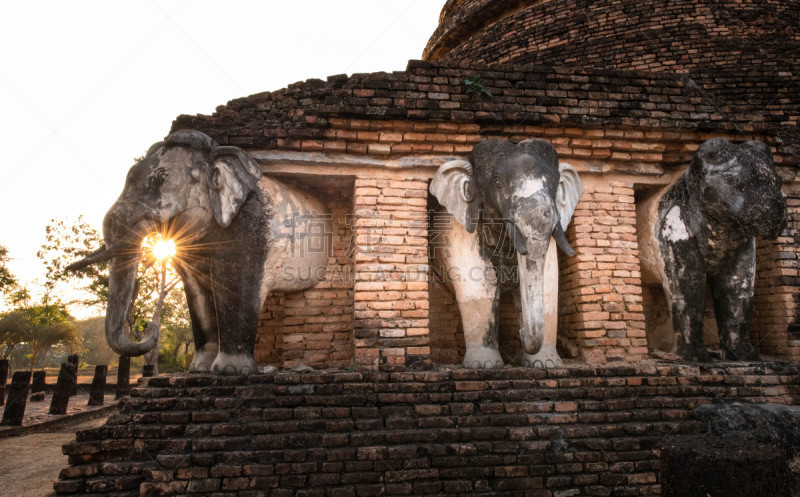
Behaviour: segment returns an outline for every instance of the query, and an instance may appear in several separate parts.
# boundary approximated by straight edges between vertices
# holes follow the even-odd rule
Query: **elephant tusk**
[[[555,240],[558,247],[561,251],[569,257],[572,257],[576,255],[576,253],[569,243],[565,235],[560,222],[557,222],[553,230],[552,236]]]
[[[104,245],[90,254],[82,260],[74,262],[66,267],[64,271],[74,272],[85,268],[91,265],[102,263],[107,261],[123,253],[123,248],[125,244],[117,243],[108,247]]]
[[[65,271],[72,272],[83,269],[91,265],[107,261],[114,256],[118,249],[115,245],[109,248],[104,245],[91,253],[83,259],[75,262],[69,265],[65,268]]]

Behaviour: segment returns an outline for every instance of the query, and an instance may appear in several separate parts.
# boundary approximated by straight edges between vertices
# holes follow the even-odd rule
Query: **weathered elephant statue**
[[[688,360],[707,361],[711,359],[702,339],[707,283],[710,287],[721,346],[728,360],[759,360],[749,338],[755,277],[755,236],[775,239],[786,226],[786,203],[781,191],[781,178],[774,169],[771,151],[767,145],[757,141],[749,141],[736,146],[724,139],[715,138],[705,142],[698,148],[688,169],[672,186],[644,202],[638,207],[640,250],[643,276],[650,275],[661,282],[669,303],[678,354]]]
[[[128,308],[132,300],[142,238],[156,229],[177,241],[177,255],[173,260],[184,285],[193,330],[196,353],[189,371],[231,374],[249,374],[257,371],[253,355],[259,313],[267,295],[273,291],[297,291],[313,286],[323,274],[329,260],[325,249],[315,251],[304,236],[310,234],[309,223],[325,223],[324,232],[331,233],[326,209],[320,201],[304,191],[272,178],[264,177],[256,160],[240,148],[218,145],[212,138],[198,131],[178,131],[151,147],[144,158],[129,170],[123,192],[107,213],[103,225],[104,247],[71,267],[74,271],[93,263],[110,260],[109,293],[105,327],[107,341],[113,350],[122,356],[137,356],[147,352],[157,343],[157,336],[146,336],[138,343],[126,337],[125,322]]]
[[[434,263],[447,277],[446,284],[454,289],[462,319],[466,348],[463,365],[470,368],[495,368],[504,366],[498,347],[498,306],[501,291],[511,291],[521,317],[520,336],[524,354],[521,364],[529,366],[546,361],[537,356],[545,343],[545,264],[551,237],[564,253],[574,255],[564,233],[581,193],[581,183],[573,166],[559,164],[556,150],[545,140],[531,139],[515,144],[502,140],[488,140],[475,145],[468,161],[458,160],[445,163],[439,168],[430,185],[430,192],[454,219],[453,228],[442,236],[442,246],[433,246]],[[555,355],[555,333],[547,344]],[[557,282],[557,263],[554,267]]]

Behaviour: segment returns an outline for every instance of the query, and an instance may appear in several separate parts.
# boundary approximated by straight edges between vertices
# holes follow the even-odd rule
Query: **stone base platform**
[[[721,363],[698,365],[645,362],[633,365],[536,370],[510,367],[490,372],[454,368],[398,373],[323,371],[232,377],[185,375],[144,379],[103,427],[79,432],[75,441],[63,447],[70,463],[54,486],[59,495],[147,496],[151,495],[278,496],[485,495],[566,496],[659,495],[659,451],[666,436],[706,432],[704,422],[689,419],[690,412],[699,405],[719,401],[800,404],[800,365],[787,363]]]

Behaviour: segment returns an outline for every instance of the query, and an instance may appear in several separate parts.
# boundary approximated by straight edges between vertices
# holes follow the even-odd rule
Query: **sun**
[[[173,258],[177,252],[175,241],[169,238],[165,238],[161,233],[154,233],[147,236],[143,242],[143,246],[148,253],[155,259],[162,262]]]

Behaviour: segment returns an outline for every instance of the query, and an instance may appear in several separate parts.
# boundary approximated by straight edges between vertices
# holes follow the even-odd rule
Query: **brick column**
[[[757,255],[757,273],[753,306],[752,338],[757,351],[766,356],[800,362],[800,192],[794,192],[786,195],[789,215],[787,228],[776,241],[758,240]]]
[[[633,361],[641,359],[648,354],[642,303],[641,275],[639,263],[633,186],[627,183],[602,181],[602,178],[582,177],[584,190],[567,234],[577,255],[562,263],[559,314],[559,328],[580,347],[584,359],[589,363],[604,363],[610,361]]]
[[[356,179],[355,186],[353,235],[355,244],[354,269],[355,282],[354,295],[355,362],[367,369],[397,370],[406,367],[422,367],[430,364],[427,223],[427,181],[410,179],[384,180]]]

